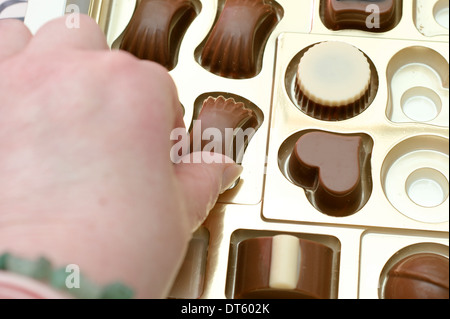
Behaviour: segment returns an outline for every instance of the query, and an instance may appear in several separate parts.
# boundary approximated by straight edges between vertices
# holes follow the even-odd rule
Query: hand
[[[79,29],[68,29],[63,17],[44,25],[33,38],[22,22],[11,20],[0,21],[0,253],[7,252],[30,258],[45,256],[57,267],[77,263],[85,276],[101,285],[118,280],[134,289],[136,298],[165,297],[181,263],[192,233],[202,222],[220,194],[231,185],[242,170],[235,163],[199,164],[172,164],[169,154],[172,143],[168,137],[174,127],[183,127],[182,112],[173,81],[163,67],[151,62],[139,60],[124,52],[110,52],[103,35],[93,20],[82,15]]]

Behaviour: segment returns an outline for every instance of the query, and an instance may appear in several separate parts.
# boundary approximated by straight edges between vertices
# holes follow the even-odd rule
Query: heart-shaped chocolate
[[[317,209],[326,214],[334,216],[348,216],[359,210],[368,198],[371,188],[370,174],[370,157],[372,145],[364,145],[364,138],[360,135],[348,135],[331,133],[320,131],[312,131],[304,134],[297,140],[289,161],[289,173],[293,182],[305,189],[308,199]]]

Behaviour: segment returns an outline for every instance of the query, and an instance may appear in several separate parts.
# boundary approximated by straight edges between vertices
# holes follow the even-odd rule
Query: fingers
[[[168,72],[166,68],[154,62],[148,61],[143,61],[140,63],[151,64],[152,66],[152,71],[148,74],[153,76],[156,81],[159,81],[163,88],[168,88],[169,91],[170,92],[163,97],[168,100],[168,110],[164,111],[171,115],[169,116],[170,122],[168,123],[171,131],[176,128],[180,128],[185,129],[185,124],[183,118],[183,108],[179,99],[177,87],[173,79]]]
[[[189,217],[192,223],[192,229],[193,231],[199,227],[215,204],[219,195],[231,187],[238,178],[242,172],[242,166],[236,164],[230,159],[220,154],[215,154],[207,152],[189,154],[183,158],[182,162],[175,166],[176,175],[181,185],[181,189],[185,196]],[[202,158],[202,161],[195,161],[196,157]],[[208,163],[206,163],[205,159],[208,159]]]
[[[120,58],[123,57],[124,63],[120,63],[122,71],[118,72],[117,78],[124,79],[118,83],[118,90],[125,92],[139,92],[139,94],[128,94],[127,101],[127,105],[132,107],[134,116],[139,116],[144,122],[143,129],[147,130],[152,128],[152,148],[159,149],[162,154],[167,154],[172,151],[172,146],[187,134],[183,117],[183,108],[179,99],[176,85],[166,68],[154,62],[141,60],[127,52],[113,50],[112,54]]]
[[[25,25],[20,21],[13,19],[0,20],[0,61],[20,52],[29,46],[34,50],[44,51],[49,50],[73,49],[86,50],[109,50],[105,36],[95,21],[86,15],[78,15],[76,16],[65,16],[51,21],[40,28],[34,37]]]
[[[13,55],[18,53],[24,49],[27,45],[32,37],[31,33],[27,27],[21,21],[14,19],[6,19],[4,20],[0,20],[0,62],[5,59]]]
[[[59,50],[64,49],[93,50],[105,50],[109,49],[104,35],[100,28],[95,21],[88,16],[82,14],[80,15],[69,15],[50,21],[39,29],[30,43],[30,46],[35,50],[39,50],[43,51],[55,49]]]
[[[168,72],[166,68],[155,62],[143,60],[139,60],[141,70],[144,72],[143,77],[146,81],[142,82],[147,86],[147,90],[151,97],[155,97],[155,92],[150,92],[149,87],[160,87],[161,96],[168,105],[169,109],[167,110],[161,109],[160,112],[164,111],[169,112],[172,116],[172,120],[170,124],[170,129],[177,128],[185,128],[185,124],[183,118],[183,108],[179,99],[176,85],[173,79]],[[161,94],[165,88],[169,91],[165,94]],[[157,83],[151,83],[151,81],[155,81]],[[135,60],[135,57],[130,54]]]

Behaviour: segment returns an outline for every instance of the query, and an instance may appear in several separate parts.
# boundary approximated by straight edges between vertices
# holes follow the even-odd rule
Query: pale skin
[[[45,255],[55,266],[78,264],[83,274],[101,285],[118,280],[134,289],[136,298],[162,298],[167,295],[181,263],[192,233],[203,221],[221,193],[231,185],[241,172],[240,166],[222,160],[214,164],[175,164],[170,161],[169,153],[173,142],[168,138],[172,129],[184,126],[181,109],[174,83],[164,68],[152,62],[141,61],[124,52],[110,52],[103,35],[93,20],[82,15],[79,30],[65,27],[65,17],[49,22],[33,36],[21,22],[13,20],[0,21],[0,253],[7,252],[30,259]]]

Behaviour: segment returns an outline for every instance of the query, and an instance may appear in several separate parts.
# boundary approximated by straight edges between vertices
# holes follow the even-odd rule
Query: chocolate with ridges
[[[128,51],[140,59],[144,59],[156,62],[170,70],[175,67],[181,41],[188,27],[197,15],[195,6],[193,0],[142,0],[136,10],[125,32],[121,45],[121,49]]]
[[[227,98],[221,96],[217,97],[210,97],[205,100],[198,116],[194,122],[190,135],[191,141],[191,152],[204,151],[208,151],[225,155],[231,158],[238,163],[242,160],[243,152],[249,141],[256,131],[259,124],[257,117],[253,110],[246,108],[243,102],[238,102],[233,98]]]
[[[265,44],[267,39],[279,20],[278,7],[274,1],[270,0],[227,0],[216,24],[208,37],[201,53],[200,62],[202,66],[211,72],[220,76],[237,79],[253,77],[257,75]]]

